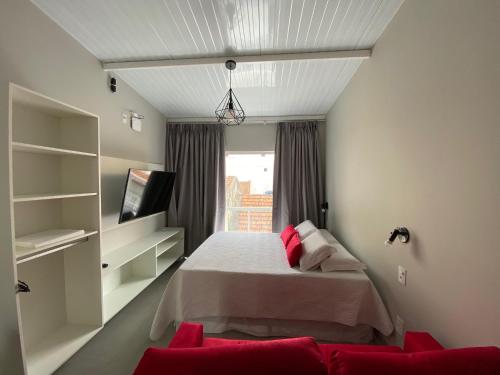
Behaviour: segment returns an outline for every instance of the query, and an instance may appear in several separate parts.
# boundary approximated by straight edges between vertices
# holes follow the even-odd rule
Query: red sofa
[[[231,374],[246,375],[272,375],[276,374],[297,375],[397,375],[402,374],[409,375],[500,375],[500,349],[493,347],[487,347],[456,349],[444,349],[430,334],[423,332],[406,332],[403,349],[397,346],[385,346],[342,344],[318,344],[311,338],[300,338],[262,341],[248,340],[235,340],[203,337],[203,325],[192,323],[182,323],[167,348],[148,348],[133,374],[138,375],[172,374],[185,375],[227,375]]]

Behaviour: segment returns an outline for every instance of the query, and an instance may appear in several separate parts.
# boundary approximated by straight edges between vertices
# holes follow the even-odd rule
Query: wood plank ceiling
[[[372,48],[404,0],[138,0],[31,0],[41,9],[101,61],[126,61],[258,54],[344,50]],[[281,116],[326,114],[360,65],[362,60],[316,61],[292,61],[239,64],[233,74],[233,88],[248,116]],[[115,73],[169,118],[213,117],[214,110],[228,89],[229,76],[223,65],[208,65],[119,71]]]

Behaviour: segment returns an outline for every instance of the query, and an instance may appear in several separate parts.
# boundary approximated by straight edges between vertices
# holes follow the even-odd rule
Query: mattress
[[[386,336],[394,329],[386,309],[374,285],[363,271],[341,272],[330,272],[324,273],[318,270],[305,272],[289,267],[279,233],[250,233],[218,232],[209,237],[180,267],[170,279],[163,294],[152,325],[150,336],[152,340],[158,340],[172,321],[194,321],[206,319],[235,318],[323,322],[336,323],[352,327],[366,325],[374,328]]]

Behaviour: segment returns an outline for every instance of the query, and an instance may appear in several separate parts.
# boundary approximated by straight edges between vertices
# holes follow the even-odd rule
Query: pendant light
[[[229,70],[230,80],[230,85],[229,90],[224,97],[215,111],[218,122],[223,123],[228,126],[233,126],[240,125],[245,119],[245,113],[234,93],[231,86],[231,71],[236,68],[236,62],[233,60],[227,60],[225,63],[226,68]]]

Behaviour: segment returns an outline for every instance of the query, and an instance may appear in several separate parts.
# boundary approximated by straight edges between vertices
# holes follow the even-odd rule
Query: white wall
[[[274,151],[275,147],[277,123],[270,123],[266,124],[260,123],[250,123],[244,122],[241,126],[226,127],[225,135],[226,139],[226,150],[235,152],[270,151]],[[323,153],[324,151],[325,147],[325,122],[319,122],[320,146]]]
[[[275,123],[269,124],[252,124],[244,122],[242,125],[225,128],[225,146],[227,151],[238,152],[270,151],[274,151],[275,147],[276,133],[276,129],[277,125]]]
[[[112,95],[107,88],[107,74],[103,72],[100,64],[94,57],[27,0],[2,0],[0,10],[0,138],[5,146],[8,136],[8,82],[13,82],[99,115],[101,119],[101,153],[105,155],[145,161],[155,163],[163,163],[164,149],[164,130],[165,118],[123,82],[119,81],[119,93]],[[9,369],[10,375],[22,372],[17,334],[14,290],[15,276],[12,271],[13,259],[11,249],[11,234],[8,179],[9,151],[7,147],[0,147],[0,235],[0,264],[4,265],[0,274],[0,294],[2,309],[0,320],[0,369]],[[130,108],[145,115],[144,130],[141,134],[132,132],[121,121],[121,112]]]
[[[274,151],[275,148],[277,123],[261,124],[243,123],[241,126],[226,127],[225,133],[226,151],[237,152]],[[320,144],[320,149],[323,177],[325,176],[325,164],[326,146],[325,142],[326,138],[326,130],[325,121],[320,121],[318,129]]]
[[[328,228],[369,266],[369,272],[384,298],[393,316],[397,313],[404,317],[408,329],[428,330],[447,346],[500,344],[500,248],[498,244],[500,201],[500,100],[500,2],[489,0],[407,0],[377,43],[372,58],[364,63],[328,115],[327,132],[327,193],[330,204]],[[397,225],[408,225],[412,237],[409,245],[397,243],[388,249],[383,244],[389,231]],[[397,265],[408,268],[408,284],[404,288],[397,283]]]

